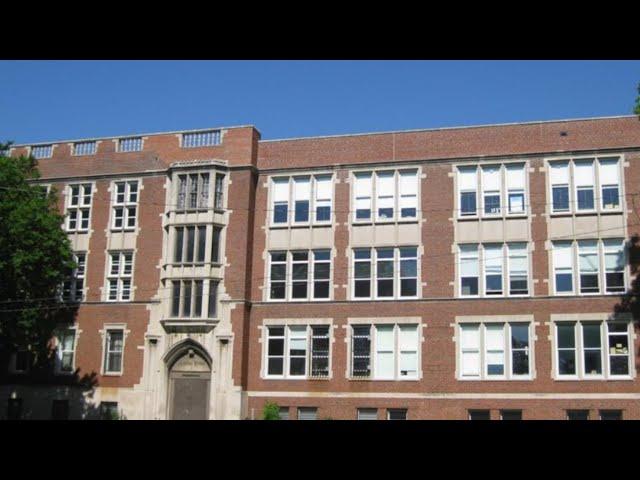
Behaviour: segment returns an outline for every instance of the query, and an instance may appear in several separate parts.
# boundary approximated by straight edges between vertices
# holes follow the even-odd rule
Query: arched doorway
[[[201,420],[208,419],[209,405],[209,396],[211,377],[210,359],[199,347],[189,342],[171,356],[169,364],[169,387],[168,418],[174,420]]]

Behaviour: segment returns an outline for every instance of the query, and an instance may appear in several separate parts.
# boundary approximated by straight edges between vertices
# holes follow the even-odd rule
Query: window
[[[619,162],[617,157],[612,158],[603,158],[599,160],[599,179],[601,187],[601,206],[603,210],[619,209],[620,205],[619,193],[620,187],[620,179]]]
[[[57,342],[56,351],[56,360],[55,369],[56,373],[73,373],[74,369],[75,344],[76,332],[74,328],[67,328],[65,329],[59,329],[56,333]]]
[[[529,349],[530,341],[530,323],[526,322],[500,323],[463,323],[459,324],[459,340],[458,353],[459,357],[458,379],[488,380],[493,379],[529,379],[531,362]]]
[[[69,401],[65,399],[66,400],[52,400],[52,411],[51,420],[69,420]]]
[[[595,181],[593,160],[583,160],[574,162],[574,178],[576,189],[576,195],[577,211],[590,211],[595,209],[594,196],[594,189]]]
[[[550,164],[550,177],[552,196],[552,212],[566,212],[570,211],[569,198],[569,162],[554,162]]]
[[[287,326],[267,326],[266,377],[285,378],[325,378],[329,376],[330,341],[329,333],[330,325],[291,325]]]
[[[113,206],[112,229],[122,230],[135,228],[137,215],[138,191],[138,180],[133,181],[115,182],[114,186],[115,190],[113,194]]]
[[[121,329],[106,329],[105,347],[104,370],[105,374],[118,374],[122,373],[122,362],[124,338],[124,331]]]
[[[107,301],[127,301],[131,300],[132,281],[133,269],[133,252],[111,252],[109,255],[109,269],[107,275],[108,290]]]
[[[316,175],[312,176],[278,177],[271,179],[271,195],[272,225],[289,225],[289,203],[293,205],[291,223],[304,225],[309,223],[318,224],[329,223],[331,219],[332,201],[332,175]]]
[[[580,293],[599,293],[600,290],[598,282],[599,272],[599,261],[597,241],[591,240],[586,240],[582,241],[578,241],[579,274],[580,288]]]
[[[62,300],[66,302],[79,302],[83,300],[84,296],[84,284],[86,265],[86,253],[74,253],[74,260],[77,266],[69,272],[68,280],[63,283],[62,290]]]
[[[521,214],[525,213],[525,172],[524,165],[516,165],[508,164],[506,167],[506,178],[508,209],[508,214]]]
[[[460,267],[460,291],[462,296],[477,296],[479,293],[479,265],[478,244],[472,244],[470,245],[459,245]]]
[[[7,404],[7,420],[18,420],[22,419],[22,408],[23,402],[22,398],[9,398]]]
[[[133,152],[142,151],[143,141],[142,137],[130,137],[126,138],[120,138],[118,141],[118,152]]]
[[[317,408],[315,407],[298,407],[297,411],[298,413],[298,420],[317,420]]]
[[[114,420],[119,419],[120,416],[117,402],[102,401],[100,404],[100,416],[101,420]]]
[[[481,176],[483,191],[484,211],[484,215],[501,215],[501,169],[499,165],[497,166],[483,166],[482,169],[482,178]]]
[[[211,259],[211,263],[220,263],[220,240],[221,228],[214,226],[212,229],[212,236]]]
[[[373,325],[351,325],[351,378],[367,378],[377,380],[394,380],[415,379],[419,378],[419,345],[418,324],[381,324]]]
[[[620,193],[621,177],[620,162],[618,157],[602,157],[596,159],[592,158],[557,161],[549,162],[550,181],[552,205],[552,213],[572,212],[571,203],[574,203],[576,212],[591,212],[597,209],[605,210],[616,210],[620,208]],[[572,202],[570,201],[571,171],[573,175],[573,189]],[[596,202],[596,191],[601,201]],[[596,168],[598,169],[597,176],[598,180],[596,183]]]
[[[68,186],[67,207],[66,211],[67,215],[67,232],[86,232],[89,228],[89,223],[92,195],[92,184],[72,184]]]
[[[73,144],[73,154],[78,156],[83,155],[94,155],[96,152],[97,145],[95,141],[88,141],[84,142],[77,142]]]
[[[579,284],[577,289],[580,294],[591,294],[606,293],[610,294],[621,293],[625,291],[625,265],[626,259],[623,239],[606,239],[602,240],[581,240],[577,242],[564,241],[560,242],[553,242],[553,257],[555,294],[574,294],[573,284],[574,270],[574,248],[577,253],[578,261]],[[601,286],[604,285],[604,292]]]
[[[490,420],[490,411],[488,410],[469,410],[468,412],[469,416],[469,420]]]
[[[476,167],[458,167],[458,187],[460,198],[460,216],[473,216],[477,214],[477,190],[478,184]]]
[[[485,284],[485,295],[503,295],[503,274],[502,268],[504,261],[503,248],[503,244],[488,244],[483,246],[484,254]]]
[[[509,295],[528,295],[528,260],[527,243],[508,243],[508,261],[509,283]]]
[[[50,158],[52,155],[53,145],[39,145],[31,147],[31,154],[34,158],[39,159]]]
[[[224,208],[224,183],[225,175],[223,174],[217,173],[215,177],[215,189],[214,208],[221,210]]]
[[[207,225],[196,225],[194,226],[187,226],[175,227],[173,263],[178,264],[183,264],[187,265],[196,264],[205,264],[205,257],[207,238]],[[212,244],[212,248],[216,246],[215,251],[212,250],[212,259],[214,253],[217,259],[217,245]],[[214,234],[218,230],[217,236],[219,240],[219,229],[213,226]]]
[[[562,378],[580,379],[597,378],[629,378],[631,367],[629,331],[629,322],[617,321],[591,321],[569,322],[556,322],[555,330],[556,334],[556,343],[557,377]]]
[[[182,134],[182,148],[190,148],[219,145],[221,142],[221,134],[220,130],[211,130],[209,131],[205,131],[185,133]]]
[[[372,217],[371,212],[375,211],[375,220],[380,222],[408,219],[412,220],[417,218],[418,205],[418,170],[396,170],[372,172],[354,172],[353,202],[354,208],[354,221],[371,221]]]
[[[288,420],[290,419],[289,412],[289,407],[279,407],[279,419],[282,420]]]
[[[269,300],[325,300],[330,298],[331,272],[331,252],[327,250],[314,250],[312,251],[277,252],[270,252],[269,283]]]
[[[217,313],[217,298],[218,280],[173,280],[171,283],[171,297],[170,316],[174,318],[215,318]],[[204,289],[208,286],[208,295],[205,294]],[[205,307],[205,298],[207,302]]]
[[[387,420],[407,420],[407,409],[388,409],[387,412]]]
[[[554,272],[555,292],[560,294],[565,293],[573,293],[573,254],[571,242],[553,242],[553,258]]]
[[[205,210],[208,208],[209,188],[209,173],[193,173],[191,174],[184,174],[178,175],[178,185],[177,210]]]
[[[600,419],[603,420],[622,420],[623,418],[622,414],[622,410],[600,410]]]
[[[353,249],[353,274],[352,295],[353,299],[372,299],[372,280],[375,287],[373,293],[375,299],[416,298],[418,290],[418,262],[417,247],[399,247],[395,248]]]
[[[500,412],[501,420],[522,420],[522,410],[501,410]]]
[[[567,420],[588,420],[589,418],[589,410],[567,410]]]
[[[374,408],[358,408],[357,411],[357,420],[377,420],[378,410]]]

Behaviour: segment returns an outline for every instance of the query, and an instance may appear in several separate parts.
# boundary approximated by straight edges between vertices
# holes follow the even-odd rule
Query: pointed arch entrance
[[[211,381],[211,358],[199,344],[191,340],[185,340],[173,348],[165,358],[168,368],[168,380],[169,384],[168,395],[168,418],[174,420],[203,420],[209,418],[209,396]]]

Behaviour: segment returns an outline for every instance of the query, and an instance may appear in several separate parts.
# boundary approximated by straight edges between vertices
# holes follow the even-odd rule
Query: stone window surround
[[[66,184],[63,193],[64,212],[65,216],[63,228],[67,234],[88,234],[92,232],[91,226],[92,222],[93,204],[93,199],[97,191],[96,181],[91,180],[87,181],[75,180]],[[88,184],[91,184],[91,198],[88,206],[83,206],[81,202],[82,195],[79,195],[79,204],[76,206],[70,206],[71,196],[71,187],[77,185],[81,187]],[[89,210],[88,225],[87,230],[81,229],[81,214],[77,218],[77,227],[73,230],[68,230],[69,221],[68,212],[70,208],[76,209],[79,211],[84,208]]]
[[[101,357],[101,363],[100,374],[104,376],[122,376],[124,373],[125,360],[126,344],[126,340],[131,330],[127,329],[127,323],[104,323],[102,329],[98,330],[99,335],[100,333],[102,346]],[[121,359],[121,368],[120,372],[105,372],[106,342],[107,338],[106,333],[109,330],[121,330],[123,333],[123,339]]]
[[[56,365],[54,372],[55,375],[64,376],[69,376],[74,374],[76,369],[77,351],[78,341],[82,330],[78,328],[78,324],[70,326],[68,325],[58,325],[57,329],[75,330],[74,336],[73,353],[72,371],[68,372],[60,371],[56,363]],[[55,354],[58,355],[58,350],[60,343],[56,336],[56,350]]]
[[[102,288],[102,301],[111,304],[115,304],[130,303],[135,301],[135,291],[137,288],[135,285],[135,266],[138,250],[137,248],[133,249],[105,250],[105,270],[104,283]],[[113,300],[109,300],[109,279],[117,279],[119,284],[122,278],[126,278],[130,279],[130,298],[126,300],[117,299]],[[131,275],[127,277],[123,277],[120,271],[124,266],[122,253],[132,253],[131,270]],[[118,253],[120,265],[118,274],[112,276],[110,271],[111,261],[111,255]],[[120,296],[120,288],[118,288],[118,296]]]
[[[113,178],[110,182],[107,191],[109,193],[110,201],[110,207],[108,229],[111,232],[117,233],[124,232],[139,232],[140,228],[140,216],[141,196],[144,189],[144,184],[143,177],[125,177],[121,178]],[[125,209],[129,206],[136,206],[136,225],[133,227],[126,227],[126,215],[123,215],[123,223],[122,227],[114,227],[114,211],[116,207],[115,203],[116,193],[117,195],[116,186],[117,183],[123,183],[127,184],[134,181],[137,182],[137,201],[133,204],[128,202],[128,187],[125,187],[125,199],[124,203],[118,205]]]
[[[302,302],[306,303],[321,302],[330,302],[334,300],[334,290],[338,285],[334,283],[335,273],[335,259],[337,255],[335,248],[311,248],[309,249],[299,248],[288,250],[275,249],[264,251],[265,259],[265,270],[263,292],[265,302],[274,303],[285,303]],[[314,251],[329,251],[329,298],[314,298],[313,293],[315,279],[313,278],[315,263]],[[307,298],[301,298],[297,299],[291,298],[293,267],[292,252],[308,252],[308,257],[307,264],[308,268],[307,275]],[[270,298],[271,279],[271,254],[276,252],[285,253],[286,257],[285,265],[287,274],[285,277],[285,298],[281,299],[274,299]]]

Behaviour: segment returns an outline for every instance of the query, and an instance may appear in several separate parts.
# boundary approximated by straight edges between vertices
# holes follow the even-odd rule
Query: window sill
[[[334,222],[323,222],[321,223],[308,223],[276,224],[271,224],[268,228],[275,230],[293,229],[314,228],[332,227]]]
[[[415,224],[419,223],[419,218],[406,218],[408,219],[386,220],[366,220],[358,221],[352,220],[351,223],[352,226],[359,226],[382,225],[410,224]]]
[[[361,377],[349,377],[346,379],[350,381],[361,382],[418,382],[422,379],[417,377],[413,378],[402,378],[388,379],[384,379],[365,377],[359,378]]]
[[[293,381],[328,381],[332,379],[332,376],[324,377],[293,377],[269,376],[265,376],[261,378],[264,380]]]
[[[599,376],[589,377],[581,377],[573,376],[564,378],[559,376],[553,378],[554,381],[567,382],[575,381],[582,382],[594,382],[592,381],[601,382],[624,381],[634,381],[634,378],[630,376],[610,377]]]
[[[135,227],[120,228],[116,227],[111,228],[110,231],[112,233],[134,232],[135,232],[137,228],[137,226],[133,226]]]
[[[532,381],[535,379],[531,376],[522,377],[500,378],[482,378],[478,377],[470,378],[464,378],[460,377],[455,380],[465,382],[475,381],[478,382],[521,382]]]
[[[123,372],[106,372],[102,374],[103,376],[118,377],[123,375]]]
[[[480,215],[458,216],[457,220],[462,222],[467,221],[492,220],[498,220],[521,219],[525,219],[529,218],[529,214],[525,213],[521,213],[517,214],[493,215]]]

